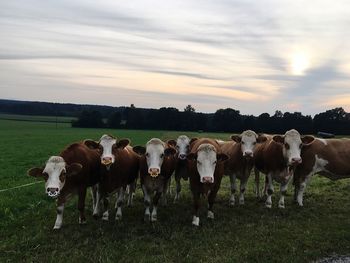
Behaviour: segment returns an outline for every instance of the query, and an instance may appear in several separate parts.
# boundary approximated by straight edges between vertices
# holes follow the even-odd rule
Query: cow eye
[[[63,182],[64,182],[66,177],[65,172],[62,172],[60,176],[59,177],[60,181]]]
[[[163,152],[160,156],[160,158],[163,158],[164,156]]]
[[[300,144],[299,147],[301,149],[303,145],[304,144]]]
[[[179,145],[176,145],[176,148],[179,149]]]
[[[149,153],[146,153],[145,156],[148,157],[149,157]]]
[[[257,142],[253,142],[253,145],[256,145]]]
[[[241,144],[244,145],[245,144],[244,141],[241,141]]]
[[[200,165],[201,165],[201,162],[197,160],[197,164]]]
[[[216,165],[217,163],[217,161],[214,161],[213,164]]]
[[[286,149],[290,149],[288,148],[290,147],[288,143],[286,143],[284,144]]]

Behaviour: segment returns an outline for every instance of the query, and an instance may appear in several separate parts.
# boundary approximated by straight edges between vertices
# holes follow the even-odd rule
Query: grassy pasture
[[[307,262],[333,254],[350,254],[350,204],[349,199],[350,179],[335,182],[319,177],[315,177],[308,188],[305,197],[304,208],[300,208],[292,203],[292,188],[289,189],[289,195],[286,199],[286,210],[277,209],[278,193],[274,194],[272,210],[265,209],[262,203],[257,202],[253,193],[253,179],[248,183],[245,206],[228,207],[229,187],[228,178],[224,179],[214,208],[216,219],[212,222],[206,219],[206,205],[203,201],[201,226],[195,230],[191,225],[191,210],[192,201],[187,182],[183,183],[183,194],[179,203],[173,204],[169,196],[169,207],[160,207],[158,213],[158,222],[153,224],[142,222],[143,214],[142,192],[138,188],[134,207],[123,209],[123,222],[114,222],[114,213],[109,222],[95,221],[91,215],[91,199],[89,194],[86,204],[88,225],[78,226],[78,212],[76,208],[76,197],[68,202],[64,214],[64,221],[62,229],[56,232],[52,230],[55,219],[55,206],[53,201],[44,195],[43,182],[33,185],[0,193],[0,262],[135,262],[303,262]],[[42,165],[50,155],[56,154],[68,144],[86,138],[97,139],[104,133],[130,138],[133,145],[144,144],[150,137],[159,137],[163,139],[174,138],[181,133],[164,131],[107,130],[97,129],[72,129],[69,124],[59,123],[57,129],[55,123],[29,122],[0,120],[0,190],[37,181],[26,176],[26,170],[33,166]],[[224,139],[228,138],[228,134],[204,134],[186,133],[192,136],[207,136]]]

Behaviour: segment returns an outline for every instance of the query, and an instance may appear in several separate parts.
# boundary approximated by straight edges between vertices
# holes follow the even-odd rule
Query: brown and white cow
[[[116,209],[116,214],[115,219],[119,221],[122,217],[122,207],[124,200],[124,194],[127,187],[129,185],[133,186],[129,192],[128,205],[131,205],[133,193],[135,189],[134,186],[136,184],[139,168],[139,156],[134,152],[129,144],[130,143],[129,139],[124,139],[118,140],[114,136],[105,134],[100,139],[98,142],[91,140],[85,140],[84,142],[89,148],[98,150],[100,156],[101,164],[100,175],[101,173],[101,181],[99,185],[98,193],[99,195],[97,203],[99,204],[102,199],[104,203],[104,210],[102,218],[104,220],[109,220],[109,212],[108,207],[109,201],[108,197],[114,193],[117,192]],[[95,208],[94,215],[98,215],[99,211],[98,205]]]
[[[273,180],[277,181],[280,185],[280,199],[278,205],[279,208],[284,208],[285,204],[284,200],[288,185],[293,175],[295,168],[302,163],[301,153],[303,146],[308,146],[313,143],[315,137],[309,136],[301,137],[298,131],[293,129],[286,132],[283,136],[279,135],[269,136],[267,141],[257,146],[254,152],[256,169],[266,175],[267,198],[265,203],[266,207],[271,208],[272,206],[272,195],[274,191],[273,184]]]
[[[244,194],[246,189],[246,185],[249,177],[254,166],[254,151],[258,143],[266,142],[267,137],[263,135],[258,136],[255,132],[250,130],[246,130],[239,135],[232,135],[231,137],[232,141],[224,142],[220,143],[221,148],[222,152],[229,156],[229,160],[225,164],[225,175],[229,175],[230,179],[231,187],[231,195],[229,203],[232,207],[235,203],[235,194],[237,190],[236,181],[237,177],[240,181],[240,191],[239,204],[244,204]]]
[[[138,146],[133,147],[133,150],[141,156],[140,161],[140,179],[144,197],[145,210],[144,219],[146,221],[157,221],[157,208],[160,197],[166,195],[169,180],[175,169],[176,162],[176,158],[175,156],[176,152],[175,148],[176,142],[172,140],[164,142],[157,138],[153,138],[146,143],[146,147]],[[152,212],[150,214],[150,206],[153,205]],[[155,192],[152,202],[151,200],[151,196]]]
[[[295,191],[295,197],[299,206],[303,206],[303,195],[307,184],[313,175],[317,173],[332,180],[344,179],[350,177],[350,139],[322,139],[316,138],[314,143],[303,149],[302,156],[303,162],[296,168],[294,177]]]
[[[32,168],[27,172],[29,176],[45,178],[45,191],[49,197],[57,198],[57,215],[54,227],[54,229],[58,229],[62,226],[64,206],[67,200],[74,194],[78,194],[78,209],[80,213],[79,219],[79,223],[82,224],[86,223],[86,219],[84,211],[85,207],[85,200],[87,187],[96,185],[100,180],[99,176],[100,160],[98,152],[95,150],[91,150],[82,143],[74,143],[64,149],[59,156],[51,156],[46,163],[45,167],[40,167]],[[96,200],[93,198],[93,207],[96,207]]]
[[[189,152],[189,148],[191,141],[191,140],[188,136],[184,135],[180,135],[177,139],[176,142],[177,158],[177,162],[175,171],[176,191],[174,202],[178,201],[180,196],[181,188],[181,179],[188,180],[188,171],[187,160],[187,156]]]
[[[194,212],[192,220],[192,225],[199,226],[199,216],[200,196],[202,195],[208,198],[208,208],[207,217],[213,219],[214,217],[213,207],[217,193],[220,187],[221,181],[224,174],[224,163],[228,158],[227,154],[222,153],[218,142],[213,139],[205,138],[200,138],[202,139],[193,140],[190,146],[190,152],[187,157],[188,161],[188,167],[190,182],[190,187],[192,192],[194,204]]]

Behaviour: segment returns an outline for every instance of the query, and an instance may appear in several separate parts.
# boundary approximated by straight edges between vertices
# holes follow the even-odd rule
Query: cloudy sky
[[[165,0],[151,1],[41,0],[0,0],[0,98],[11,99],[110,105],[117,106],[134,104],[139,107],[155,108],[170,106],[182,109],[188,104],[192,104],[197,111],[212,112],[219,108],[233,107],[245,114],[273,113],[277,109],[284,111],[300,111],[306,114],[314,114],[340,105],[350,112],[350,6],[347,0],[326,1],[274,0],[259,1],[253,0],[193,0],[169,1]]]

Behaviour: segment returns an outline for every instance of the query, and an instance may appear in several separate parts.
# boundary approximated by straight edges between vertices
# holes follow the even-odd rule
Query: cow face
[[[240,135],[233,135],[232,134],[231,139],[237,143],[240,143],[243,156],[243,157],[247,158],[251,158],[253,157],[253,153],[257,143],[261,143],[267,140],[266,136],[260,135],[258,136],[254,131],[248,130],[244,132]]]
[[[197,153],[191,153],[188,155],[188,159],[192,160],[196,160],[196,164],[197,170],[199,174],[201,183],[214,183],[214,174],[217,163],[218,162],[224,161],[228,159],[228,156],[224,154],[217,154],[216,150],[214,146],[210,144],[203,144],[198,147],[198,149]]]
[[[67,165],[62,157],[58,156],[51,156],[47,162],[44,168],[33,168],[27,171],[29,176],[38,177],[43,177],[45,181],[45,190],[48,196],[54,198],[58,197],[61,191],[65,184],[67,177],[77,174],[81,171],[83,165],[76,163],[69,165]]]
[[[301,163],[302,163],[301,154],[302,147],[310,145],[314,141],[314,137],[312,136],[307,136],[301,137],[298,131],[297,131],[293,129],[286,132],[284,136],[276,135],[272,138],[274,141],[283,145],[283,154],[288,166],[295,166]]]
[[[147,142],[146,147],[138,146],[133,147],[133,150],[137,153],[146,157],[146,160],[148,169],[148,173],[153,177],[157,177],[161,172],[161,167],[165,158],[176,153],[175,149],[171,147],[167,147],[165,143],[159,139],[158,138],[154,138]]]
[[[115,161],[115,158],[114,151],[119,148],[124,148],[131,142],[127,139],[121,139],[118,143],[116,138],[110,135],[109,135],[104,134],[100,139],[98,143],[94,141],[90,140],[85,140],[84,143],[86,145],[90,148],[93,149],[99,149],[101,157],[101,164],[103,165],[109,170],[111,166]]]
[[[178,158],[181,160],[186,160],[188,152],[189,152],[190,139],[185,135],[182,135],[178,137],[176,141],[176,148],[178,152]]]

